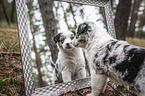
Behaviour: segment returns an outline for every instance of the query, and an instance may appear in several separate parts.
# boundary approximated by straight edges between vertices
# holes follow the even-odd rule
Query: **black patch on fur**
[[[74,35],[75,36],[76,35],[75,31],[71,31]]]
[[[115,48],[121,47],[120,46],[121,44],[117,44]]]
[[[73,40],[74,38],[74,36],[71,36],[70,39]]]
[[[136,88],[138,92],[141,92],[140,87],[137,83],[136,85]]]
[[[124,54],[125,53],[127,48],[131,46],[129,45],[125,45],[123,49]]]
[[[109,64],[112,64],[116,62],[116,57],[118,56],[115,55],[111,57],[109,57]]]
[[[53,39],[55,43],[60,42],[60,37],[62,33],[58,33],[56,36],[55,35]]]
[[[98,54],[96,54],[95,57],[96,59],[98,56]]]
[[[55,73],[58,74],[58,70],[56,69],[55,68]]]
[[[108,61],[108,59],[107,59],[109,55],[108,51],[107,51],[105,56],[103,58],[103,62],[105,65]]]
[[[113,64],[116,60],[116,56],[110,57],[109,56],[110,53],[115,45],[118,41],[112,41],[111,39],[112,42],[106,45],[106,50],[105,54],[106,54],[103,58],[103,63],[106,64],[106,63]]]
[[[65,37],[62,38],[61,37],[59,43],[60,41],[62,45],[63,44],[65,40]]]
[[[107,48],[110,52],[112,48],[113,50],[114,45],[119,41],[112,41],[111,39],[112,43],[107,44],[106,48]]]
[[[126,51],[127,56],[125,60],[119,64],[118,63],[116,67],[115,65],[115,69],[122,73],[122,74],[126,74],[125,73],[127,70],[127,74],[124,76],[123,80],[126,81],[131,82],[129,83],[133,82],[133,81],[138,73],[141,67],[144,62],[145,58],[145,49],[141,48],[137,47],[139,48],[134,48],[130,49],[127,53]]]
[[[91,28],[87,23],[83,23],[79,25],[77,29],[77,34],[76,38],[78,38],[79,35],[84,34],[91,31],[92,30],[87,30],[90,28]]]

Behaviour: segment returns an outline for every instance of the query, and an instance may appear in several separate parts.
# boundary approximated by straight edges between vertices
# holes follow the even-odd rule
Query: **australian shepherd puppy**
[[[74,34],[73,32],[69,31],[67,32],[62,32],[57,34],[54,38],[55,44],[56,42],[59,50],[58,57],[58,59],[55,66],[54,75],[53,74],[54,78],[54,84],[58,83],[65,82],[77,79],[85,78],[86,77],[85,62],[83,53],[81,48],[77,48],[73,46],[72,41],[73,40],[75,35]]]
[[[108,77],[110,78],[119,84],[127,85],[132,84],[136,84],[136,88],[138,91],[138,95],[141,96],[145,96],[145,50],[144,48],[132,45],[129,44],[125,41],[118,40],[112,37],[104,30],[103,30],[96,25],[95,23],[90,22],[86,22],[79,25],[76,30],[76,35],[73,44],[77,47],[81,47],[86,49],[87,51],[88,57],[88,61],[90,66],[91,74],[91,81],[92,93],[87,95],[90,96],[98,96],[105,88],[106,82]]]

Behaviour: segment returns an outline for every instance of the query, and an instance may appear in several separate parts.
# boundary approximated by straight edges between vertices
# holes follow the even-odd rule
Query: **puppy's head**
[[[76,30],[76,35],[74,40],[73,43],[76,47],[80,47],[85,48],[86,44],[88,43],[88,39],[90,35],[91,30],[92,32],[92,27],[90,26],[94,23],[88,22],[80,24],[79,24]]]
[[[59,48],[67,50],[73,49],[74,47],[72,43],[72,39],[73,41],[75,34],[74,36],[74,32],[69,31],[67,32],[62,32],[57,34],[54,38],[55,43],[58,43],[56,44],[60,47]]]

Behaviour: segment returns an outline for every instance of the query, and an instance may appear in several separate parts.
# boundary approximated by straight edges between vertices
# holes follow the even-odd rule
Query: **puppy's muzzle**
[[[81,35],[78,39],[78,42],[83,43],[85,43],[87,40],[85,35],[82,36]]]
[[[72,47],[72,42],[70,43],[66,43],[66,47],[65,48],[67,49],[71,49]]]

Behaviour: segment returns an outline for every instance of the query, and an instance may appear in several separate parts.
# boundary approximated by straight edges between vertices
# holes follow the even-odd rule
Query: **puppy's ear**
[[[88,30],[88,24],[86,23],[81,23],[83,24],[79,24],[77,28],[77,34],[83,34],[87,32]]]
[[[55,35],[53,39],[55,43],[59,42],[60,40],[61,33],[57,33],[59,34]]]

